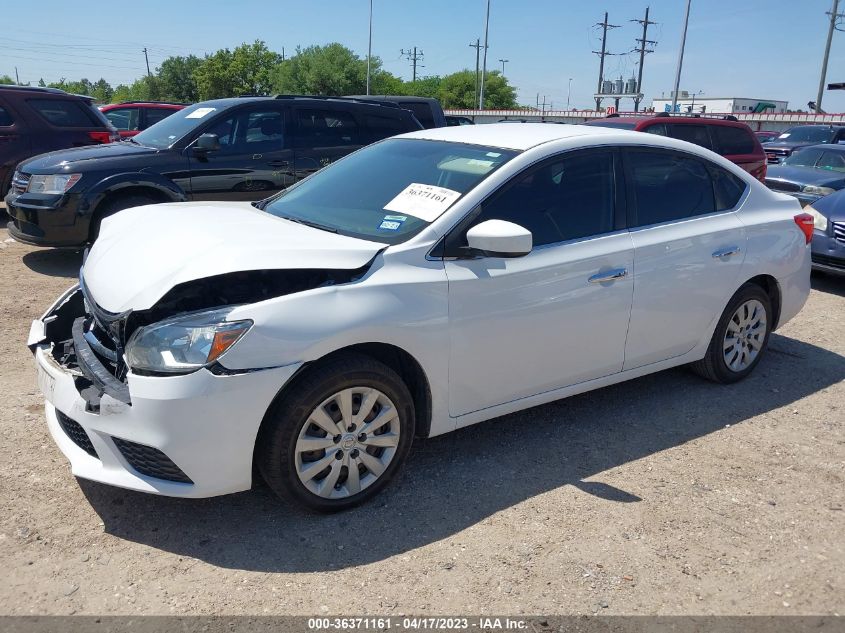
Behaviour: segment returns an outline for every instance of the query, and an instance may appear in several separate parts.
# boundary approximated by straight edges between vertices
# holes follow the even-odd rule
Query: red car
[[[764,143],[772,141],[778,138],[781,134],[781,132],[771,131],[764,131],[756,131],[755,134],[760,142]]]
[[[666,113],[659,113],[652,116],[623,116],[611,115],[606,118],[587,121],[584,125],[593,125],[647,132],[686,141],[709,149],[723,156],[743,169],[762,182],[765,181],[767,166],[766,155],[759,140],[748,126],[731,116],[721,117],[679,116]]]
[[[100,106],[100,110],[106,117],[118,130],[121,138],[127,138],[132,137],[175,112],[184,108],[187,104],[161,102],[123,102],[123,103]]]

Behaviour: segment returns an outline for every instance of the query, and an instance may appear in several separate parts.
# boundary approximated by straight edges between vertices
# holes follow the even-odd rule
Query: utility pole
[[[19,75],[18,74],[18,69],[16,65],[15,68],[15,73],[16,81],[16,85],[20,85]]]
[[[476,49],[475,79],[475,103],[478,103],[479,91],[479,83],[480,61],[480,48],[481,50],[480,38],[477,39],[475,44],[470,43],[469,46]]]
[[[486,70],[488,43],[489,28],[490,0],[487,0],[485,27],[484,49],[482,70],[480,82],[479,97],[479,109],[484,110],[484,86]]]
[[[674,113],[677,102],[683,59],[689,16],[691,0],[687,0],[684,22],[676,72],[671,110]]]
[[[639,52],[639,64],[636,91],[637,96],[634,99],[634,111],[637,112],[641,100],[639,96],[642,92],[642,80],[644,60],[645,54],[654,52],[654,49],[648,49],[649,44],[653,45],[658,42],[647,39],[647,34],[648,26],[657,22],[649,21],[649,7],[646,7],[645,16],[643,20],[632,20],[630,21],[639,23],[643,26],[642,37],[635,40],[639,43],[639,47],[634,49],[632,52]]]
[[[568,82],[567,101],[567,105],[566,107],[568,111],[570,107],[571,86],[572,80],[572,79],[573,78],[569,78]]]
[[[602,41],[601,52],[593,51],[593,53],[600,56],[600,64],[598,81],[597,94],[601,94],[602,90],[603,73],[605,57],[613,54],[606,52],[606,39],[608,29],[616,28],[620,25],[613,25],[608,23],[608,13],[605,12],[603,22],[595,24],[595,26],[602,26]],[[600,111],[601,97],[596,97],[596,111]]]
[[[817,113],[822,113],[822,100],[825,81],[833,33],[836,28],[837,19],[845,17],[845,13],[838,13],[839,0],[833,0],[832,10],[826,14],[830,17],[828,32],[823,60],[819,85],[815,107]]]
[[[501,59],[501,57],[498,61],[502,63],[502,74],[504,77],[505,73],[505,64],[510,61],[507,59]]]
[[[416,81],[418,62],[422,60],[424,56],[423,50],[417,51],[417,47],[414,47],[406,52],[403,48],[400,52],[400,54],[406,57],[411,63],[413,71],[412,72],[412,81]],[[425,67],[421,64],[419,64],[420,67]]]
[[[372,24],[373,2],[370,0],[369,5],[369,25],[367,65],[366,84],[366,95],[370,95],[371,64],[372,36]],[[283,60],[284,58],[284,48],[283,50]]]
[[[147,72],[148,77],[151,77],[150,66],[149,68],[148,52],[146,46],[143,50],[145,57]]]
[[[285,61],[285,48],[286,47],[282,46],[281,57],[282,61]]]

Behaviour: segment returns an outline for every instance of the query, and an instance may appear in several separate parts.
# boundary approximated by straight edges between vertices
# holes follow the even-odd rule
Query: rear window
[[[420,102],[403,102],[399,104],[403,109],[410,110],[421,124],[426,128],[432,128],[436,127],[431,107],[428,103]]]
[[[0,107],[0,127],[5,127],[13,125],[13,120],[10,113],[1,106]]]
[[[382,116],[367,115],[364,119],[364,123],[366,128],[365,134],[369,140],[366,142],[373,142],[410,131],[413,129],[410,124],[397,118],[393,118]]]
[[[90,127],[95,126],[99,127],[103,124],[94,114],[90,106],[82,102],[66,99],[58,99],[40,98],[38,99],[27,99],[27,103],[40,115],[51,124],[58,127]]]
[[[711,127],[711,134],[715,136],[715,140],[719,153],[723,155],[728,155],[751,154],[755,152],[755,144],[750,131],[740,128],[720,125]]]
[[[156,108],[145,109],[146,123],[144,124],[148,127],[162,120],[178,111],[174,109]]]

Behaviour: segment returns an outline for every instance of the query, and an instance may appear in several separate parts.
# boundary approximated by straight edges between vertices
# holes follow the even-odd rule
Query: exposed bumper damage
[[[147,312],[115,314],[106,313],[85,295],[84,287],[76,286],[64,294],[42,317],[32,323],[28,343],[35,355],[39,386],[45,397],[48,427],[56,443],[68,459],[76,476],[130,489],[173,496],[204,497],[245,490],[251,486],[253,449],[256,435],[266,409],[280,389],[300,367],[300,363],[240,373],[202,369],[185,375],[143,376],[128,370],[123,359],[123,346],[133,330],[168,310],[161,302]]]

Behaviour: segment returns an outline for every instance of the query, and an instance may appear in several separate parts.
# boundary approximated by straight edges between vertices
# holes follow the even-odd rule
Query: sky
[[[38,0],[38,21],[27,4],[0,0],[0,10],[7,25],[0,32],[0,73],[14,77],[16,65],[21,81],[104,78],[112,84],[129,83],[146,72],[143,50],[146,46],[153,69],[169,55],[201,54],[261,39],[273,50],[291,55],[297,46],[341,42],[363,57],[367,52],[369,0],[146,0],[139,2],[97,4],[98,10],[68,10],[66,0]],[[599,67],[600,29],[594,26],[608,10],[610,23],[621,26],[608,32],[607,51],[620,54],[607,57],[605,78],[629,77],[636,71],[635,38],[641,37],[641,26],[631,20],[642,18],[647,5],[651,6],[648,39],[658,41],[644,63],[643,88],[646,104],[673,89],[685,4],[682,0],[491,0],[487,68],[502,70],[500,59],[505,59],[505,75],[517,89],[519,103],[534,105],[538,97],[555,108],[593,107]],[[763,100],[787,100],[791,108],[803,108],[816,97],[832,0],[692,0],[680,89],[710,97],[744,97]],[[468,46],[484,36],[486,0],[373,0],[373,55],[382,58],[384,69],[409,80],[412,66],[401,54],[415,46],[424,53],[417,75],[444,74],[475,66],[475,49]],[[835,31],[826,82],[845,82],[845,31]],[[829,112],[845,112],[845,91],[824,91],[823,108]],[[623,101],[621,109],[631,109],[631,101]]]

